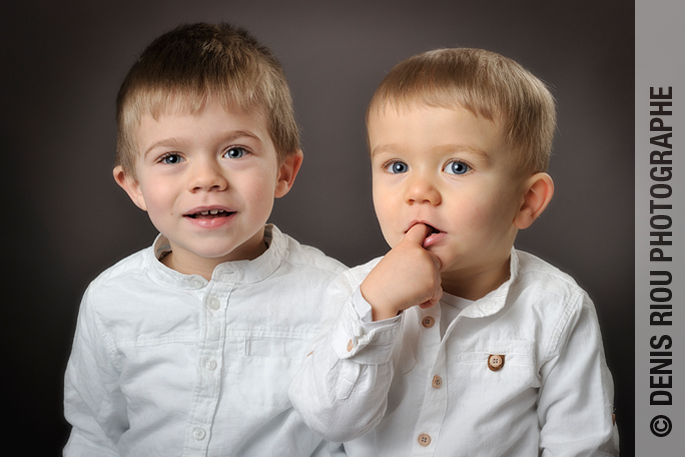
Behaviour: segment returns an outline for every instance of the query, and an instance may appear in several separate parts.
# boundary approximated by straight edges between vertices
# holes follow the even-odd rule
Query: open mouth
[[[428,227],[429,231],[426,237],[428,237],[434,234],[442,233],[442,231],[434,227],[429,224],[423,224],[426,225]]]
[[[227,211],[220,209],[213,209],[211,210],[205,210],[187,214],[183,216],[195,219],[211,219],[215,218],[228,217],[236,213],[232,211]]]
[[[441,241],[447,234],[441,230],[437,228],[426,222],[420,221],[416,223],[425,225],[428,229],[426,235],[422,244],[425,249]]]
[[[426,222],[418,221],[420,222],[416,222],[412,223],[408,230],[405,233],[415,225],[420,224],[424,225],[429,229],[426,235],[426,238],[432,235],[436,234],[443,233],[442,231]]]

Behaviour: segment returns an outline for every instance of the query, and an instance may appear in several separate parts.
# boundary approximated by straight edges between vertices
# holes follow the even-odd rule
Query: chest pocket
[[[309,341],[305,335],[292,335],[279,332],[271,336],[262,334],[258,335],[246,335],[235,339],[235,351],[227,350],[226,374],[231,379],[230,383],[246,404],[251,404],[257,407],[275,410],[288,408],[290,404],[287,392],[291,382],[299,367],[305,355],[306,348]],[[227,340],[227,348],[231,341]]]
[[[245,354],[247,357],[270,358],[282,358],[299,360],[303,358],[306,347],[309,340],[305,338],[289,337],[248,337],[245,342]]]
[[[486,388],[491,392],[509,392],[513,394],[517,391],[540,387],[540,380],[537,371],[536,360],[533,343],[525,341],[509,341],[505,343],[486,344],[474,350],[460,353],[458,359],[459,370],[457,376],[472,386],[474,382],[482,388]]]

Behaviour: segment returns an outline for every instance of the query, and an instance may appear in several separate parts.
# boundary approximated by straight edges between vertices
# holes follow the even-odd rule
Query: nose
[[[191,174],[189,178],[189,188],[191,192],[206,191],[222,191],[227,188],[228,182],[219,163],[212,160],[199,160],[191,166]]]
[[[405,201],[409,204],[418,204],[427,203],[435,206],[441,204],[441,195],[433,179],[429,176],[425,176],[422,174],[418,174],[408,178],[405,193]]]

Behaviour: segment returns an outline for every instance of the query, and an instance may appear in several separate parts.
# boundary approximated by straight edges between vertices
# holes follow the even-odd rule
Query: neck
[[[255,239],[254,243],[244,244],[226,255],[218,257],[204,257],[176,246],[170,242],[171,250],[167,255],[159,260],[166,266],[185,275],[198,275],[210,281],[214,271],[217,266],[223,263],[231,261],[249,260],[253,260],[262,255],[268,248],[262,231]]]
[[[507,257],[506,261],[499,263],[495,266],[486,270],[464,274],[452,274],[446,273],[442,275],[442,285],[443,291],[455,296],[469,300],[474,301],[482,298],[492,291],[496,289],[509,279],[510,275],[510,257]]]

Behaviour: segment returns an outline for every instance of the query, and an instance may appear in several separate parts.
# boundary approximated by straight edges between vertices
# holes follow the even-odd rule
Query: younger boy
[[[282,68],[270,51],[242,30],[226,25],[195,24],[182,26],[158,38],[142,53],[123,83],[117,101],[118,147],[114,178],[138,207],[146,211],[160,234],[152,246],[123,260],[94,279],[84,296],[65,382],[65,416],[73,426],[64,456],[308,456],[328,446],[305,426],[290,404],[287,391],[309,341],[319,332],[319,306],[325,287],[344,267],[339,263],[281,233],[274,225],[265,225],[275,199],[288,193],[303,160],[289,91]]]
[[[333,285],[327,305],[333,308],[332,316],[297,376],[290,393],[294,405],[313,429],[333,441],[348,441],[343,445],[349,457],[414,455],[465,456],[617,455],[617,433],[612,421],[613,384],[605,362],[595,308],[587,295],[570,277],[536,257],[512,248],[518,230],[528,228],[546,207],[553,195],[553,181],[546,172],[555,124],[554,100],[544,84],[516,63],[495,53],[474,49],[442,49],[415,56],[399,64],[385,78],[372,99],[367,114],[375,209],[385,238],[392,249],[387,255],[343,274]]]

